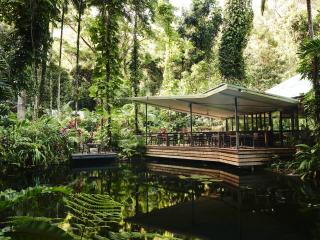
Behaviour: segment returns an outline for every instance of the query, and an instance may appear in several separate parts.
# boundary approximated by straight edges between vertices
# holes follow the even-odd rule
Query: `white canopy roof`
[[[285,97],[292,97],[290,98],[298,97],[307,93],[312,89],[312,85],[311,81],[302,77],[302,75],[298,74],[291,78],[282,82],[279,84],[267,90],[266,93],[274,94]]]
[[[226,84],[222,84],[202,94],[197,95],[175,96],[150,96],[129,98],[133,101],[174,110],[180,112],[189,112],[190,108],[189,107],[192,103],[192,112],[197,115],[206,116],[217,118],[224,118],[234,116],[235,110],[235,98],[237,98],[239,115],[243,114],[258,113],[281,110],[291,108],[297,107],[299,102],[294,99],[271,94],[259,92],[236,86]]]

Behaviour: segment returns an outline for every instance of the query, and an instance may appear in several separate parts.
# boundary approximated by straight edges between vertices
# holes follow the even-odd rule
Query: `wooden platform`
[[[216,162],[228,164],[241,167],[242,166],[252,166],[263,165],[272,160],[273,156],[277,155],[281,158],[288,158],[292,157],[295,152],[295,148],[241,148],[237,149],[233,148],[225,148],[203,147],[194,147],[186,146],[188,147],[178,146],[147,146],[145,155],[150,157],[193,160]]]
[[[102,152],[100,153],[78,153],[72,154],[71,159],[74,160],[82,160],[99,159],[101,160],[106,159],[104,160],[111,159],[115,159],[117,156],[117,154],[113,152]]]

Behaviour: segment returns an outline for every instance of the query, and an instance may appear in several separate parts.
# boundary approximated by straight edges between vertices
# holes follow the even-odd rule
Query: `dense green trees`
[[[183,12],[181,16],[175,16],[173,6],[167,1],[146,0],[142,1],[121,1],[121,12],[112,25],[98,23],[102,17],[102,2],[77,0],[73,1],[51,1],[52,5],[40,4],[34,0],[31,5],[17,1],[1,1],[2,9],[10,9],[6,11],[1,11],[1,19],[8,27],[11,32],[9,44],[1,43],[7,55],[11,54],[9,63],[17,92],[26,89],[28,106],[33,106],[36,110],[39,103],[44,109],[50,106],[49,92],[53,93],[53,98],[58,99],[53,104],[54,109],[72,99],[74,108],[77,109],[77,102],[81,101],[81,108],[86,106],[92,109],[92,102],[88,102],[88,89],[91,85],[93,94],[97,88],[95,83],[92,87],[92,82],[100,82],[97,68],[107,64],[101,63],[103,45],[112,49],[103,51],[105,61],[116,69],[114,75],[123,80],[115,85],[116,98],[147,93],[185,93],[202,91],[224,80],[231,82],[236,78],[238,84],[248,85],[262,78],[266,83],[261,82],[260,89],[268,87],[282,78],[292,74],[292,69],[286,71],[287,54],[280,56],[280,41],[273,32],[263,33],[264,29],[254,29],[251,39],[249,37],[253,16],[250,1],[240,5],[238,1],[227,1],[223,11],[216,0],[194,0],[190,9]],[[62,72],[69,72],[69,85],[73,86],[71,94],[64,90],[61,76]],[[259,41],[264,41],[269,45],[263,53],[263,47],[258,51],[252,48]],[[105,44],[107,40],[98,35],[108,35],[108,31],[112,31],[113,45]],[[54,26],[54,48],[50,50],[51,42],[49,23]],[[109,94],[114,94],[105,89],[103,94],[106,102]],[[135,113],[135,129],[138,129],[137,107]],[[92,72],[95,67],[95,73],[90,77],[81,73]],[[248,40],[250,52],[245,51]],[[105,28],[106,34],[101,32],[103,26]],[[116,30],[110,30],[115,23]],[[266,58],[271,64],[266,65]],[[52,52],[50,60],[48,51]],[[105,104],[106,110],[110,104]],[[54,78],[50,81],[49,75]],[[116,91],[117,88],[125,91]]]
[[[132,86],[133,96],[138,96],[139,90],[139,86],[140,80],[142,76],[140,54],[140,47],[139,36],[143,37],[144,36],[150,35],[151,28],[150,24],[154,17],[155,12],[156,0],[133,0],[128,4],[130,4],[132,11],[131,21],[132,25],[132,45],[130,65],[130,79]],[[138,116],[138,104],[135,104],[135,120],[134,125],[136,133],[139,133]]]
[[[234,83],[261,90],[266,89],[295,73],[298,64],[296,51],[305,37],[299,29],[306,28],[300,20],[301,12],[306,15],[307,7],[303,11],[297,8],[297,0],[289,3],[285,0],[281,0],[281,11],[276,13],[271,9],[266,8],[264,18],[257,9],[254,16],[250,1],[228,0],[222,6],[218,0],[193,0],[191,7],[177,14],[174,6],[167,0],[88,1],[84,0],[65,1],[51,0],[12,1],[2,0],[0,4],[0,17],[1,91],[11,93],[5,97],[6,107],[16,112],[14,105],[18,102],[19,118],[29,117],[33,111],[33,118],[49,112],[61,112],[65,104],[70,105],[76,112],[84,108],[95,110],[100,117],[100,125],[111,145],[111,133],[120,127],[112,118],[117,119],[125,97],[149,94],[181,94],[202,92],[222,82]],[[138,132],[142,127],[137,104],[130,108],[133,117],[128,118],[126,125]],[[314,49],[303,54],[309,59]],[[314,23],[316,32],[318,25]]]
[[[184,37],[188,39],[193,44],[194,48],[190,53],[190,58],[191,62],[188,64],[184,63],[184,68],[190,68],[192,64],[197,63],[204,59],[207,64],[207,78],[209,82],[211,78],[211,71],[210,64],[212,60],[213,51],[213,47],[217,36],[219,32],[219,28],[222,22],[222,16],[220,8],[215,0],[194,0],[192,6],[191,11],[187,13],[184,17],[182,25],[179,29],[180,34]]]

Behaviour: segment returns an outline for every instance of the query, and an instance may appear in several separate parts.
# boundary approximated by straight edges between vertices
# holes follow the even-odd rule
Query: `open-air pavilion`
[[[222,84],[202,94],[181,96],[151,96],[130,98],[136,102],[145,104],[146,112],[145,116],[147,155],[149,156],[211,161],[221,162],[239,166],[258,165],[262,164],[271,159],[272,155],[287,156],[294,152],[293,139],[297,139],[299,135],[299,102],[297,99],[259,92],[240,87],[227,84]],[[148,128],[148,121],[147,117],[148,105],[169,109],[173,111],[188,113],[190,117],[189,120],[189,131],[149,133]],[[193,131],[193,116],[196,115],[223,120],[224,124],[223,131],[203,131],[199,132]],[[284,122],[289,123],[289,127],[284,128]]]

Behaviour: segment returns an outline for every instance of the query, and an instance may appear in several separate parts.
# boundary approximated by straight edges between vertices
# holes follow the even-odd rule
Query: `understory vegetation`
[[[148,109],[148,122],[145,122],[145,111],[142,106],[129,102],[127,97],[167,94],[194,94],[206,91],[221,83],[233,84],[263,91],[298,73],[312,81],[313,89],[304,99],[305,111],[313,138],[305,145],[300,145],[296,158],[284,168],[305,176],[316,176],[319,168],[320,96],[319,72],[320,67],[319,26],[320,22],[319,1],[261,1],[263,13],[249,0],[242,1],[194,0],[187,9],[177,9],[169,0],[116,0],[112,1],[60,0],[32,0],[28,2],[16,0],[0,0],[0,166],[15,166],[23,168],[63,163],[70,158],[71,153],[88,151],[85,144],[90,143],[105,151],[119,151],[121,158],[131,158],[144,152],[144,141],[142,134],[147,124],[151,132],[163,127],[169,131],[188,127],[187,114],[152,108]],[[201,126],[218,126],[222,121],[194,117],[194,128]]]
[[[191,0],[182,10],[173,5],[189,1],[150,0],[0,0],[0,174],[9,178],[21,171],[27,176],[23,179],[15,178],[17,183],[0,182],[0,240],[31,239],[71,239],[123,240],[130,239],[153,240],[160,239],[175,240],[172,233],[152,234],[126,221],[131,213],[144,213],[177,204],[192,202],[192,218],[194,214],[195,180],[202,182],[200,188],[206,192],[198,191],[198,198],[209,197],[211,202],[218,200],[227,190],[223,185],[215,192],[209,192],[209,187],[220,180],[194,175],[189,178],[182,176],[178,185],[170,178],[165,186],[176,187],[180,191],[168,190],[164,198],[159,197],[165,190],[160,180],[153,185],[151,171],[140,171],[138,175],[130,176],[128,169],[117,170],[113,168],[88,172],[89,177],[80,169],[63,178],[63,182],[51,185],[49,180],[39,179],[45,171],[69,163],[72,153],[99,152],[117,152],[120,159],[131,160],[144,154],[146,141],[145,132],[158,133],[164,128],[166,132],[191,129],[195,131],[221,129],[223,121],[194,115],[190,122],[189,114],[133,103],[129,98],[138,96],[199,94],[205,92],[222,83],[235,85],[263,92],[275,85],[298,74],[312,82],[312,90],[300,99],[304,109],[302,113],[308,121],[308,138],[297,146],[296,156],[286,162],[275,157],[271,170],[298,175],[304,179],[320,179],[320,0],[293,0],[261,1],[243,0]],[[268,204],[259,211],[249,211],[250,216],[268,213],[268,219],[277,212],[269,204],[270,200],[277,200],[277,206],[283,206],[283,188],[279,193],[268,187],[267,198]],[[237,212],[243,213],[241,195],[248,187],[237,189],[234,185],[241,180],[236,176],[226,203],[237,199]],[[254,202],[258,204],[261,195],[256,190]],[[149,194],[156,204],[149,206]],[[57,178],[61,178],[62,172],[57,172]],[[36,177],[28,173],[36,171]],[[121,181],[112,181],[118,176]],[[232,174],[224,174],[231,179]]]

